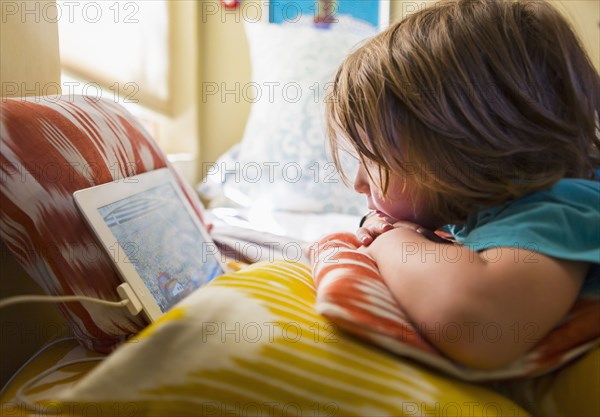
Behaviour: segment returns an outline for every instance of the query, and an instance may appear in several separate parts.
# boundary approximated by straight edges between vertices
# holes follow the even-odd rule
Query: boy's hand
[[[378,215],[374,215],[365,221],[362,227],[359,228],[356,233],[357,237],[364,246],[368,246],[374,241],[376,237],[390,230],[397,228],[406,228],[422,235],[429,240],[440,243],[450,243],[450,242],[442,238],[432,231],[415,223],[407,221],[396,221],[394,224],[390,223]]]
[[[379,216],[375,215],[368,218],[361,227],[357,230],[356,235],[359,240],[364,246],[368,246],[378,236],[387,231],[391,230],[395,227]]]

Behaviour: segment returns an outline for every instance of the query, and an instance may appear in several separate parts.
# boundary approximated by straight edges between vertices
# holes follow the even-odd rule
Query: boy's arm
[[[398,228],[379,235],[364,251],[374,258],[384,280],[399,303],[425,337],[450,358],[476,368],[491,369],[505,366],[529,350],[566,314],[576,299],[590,264],[583,262],[561,260],[523,249],[504,247],[475,252],[459,245],[435,243],[408,228]]]

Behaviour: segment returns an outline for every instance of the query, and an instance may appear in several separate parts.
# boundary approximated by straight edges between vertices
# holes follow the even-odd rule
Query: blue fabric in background
[[[317,4],[318,0],[273,0],[269,2],[269,22],[278,24],[295,21],[300,17],[314,17],[317,11]],[[335,7],[336,14],[346,14],[369,23],[375,27],[379,27],[379,11],[381,6],[379,0],[337,0]]]

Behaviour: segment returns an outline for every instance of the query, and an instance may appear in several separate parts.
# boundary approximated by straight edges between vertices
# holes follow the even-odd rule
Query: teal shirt
[[[473,250],[478,251],[495,247],[515,247],[532,250],[547,255],[559,258],[600,263],[600,182],[580,179],[562,179],[551,188],[531,193],[520,198],[469,216],[466,226],[450,226],[449,230],[459,242]]]
[[[558,258],[600,264],[600,182],[595,180],[574,179],[566,178],[559,181],[550,188],[530,193],[520,198],[489,209],[484,210],[469,216],[466,225],[457,226],[453,225],[447,227],[448,231],[453,234],[456,240],[472,250],[478,251],[498,247],[509,247],[525,249]],[[599,265],[593,265],[587,277],[595,281],[600,271]],[[595,175],[600,180],[600,169]]]

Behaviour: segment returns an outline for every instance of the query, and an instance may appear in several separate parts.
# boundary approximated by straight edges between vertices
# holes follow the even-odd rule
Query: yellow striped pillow
[[[259,263],[237,272],[219,277],[206,287],[195,292],[128,343],[118,349],[71,389],[60,394],[54,406],[84,407],[92,403],[102,414],[122,410],[130,415],[295,415],[310,416],[423,415],[528,415],[515,404],[488,389],[436,373],[345,336],[333,324],[315,312],[315,289],[309,269],[301,264],[278,261],[273,263]]]

